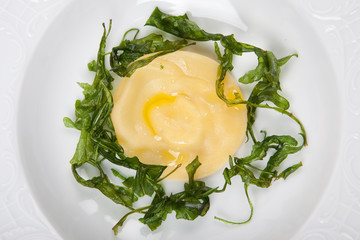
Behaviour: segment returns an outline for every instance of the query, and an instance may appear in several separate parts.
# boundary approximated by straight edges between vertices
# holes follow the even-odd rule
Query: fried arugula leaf
[[[181,38],[186,39],[198,41],[207,41],[211,40],[216,41],[221,39],[222,34],[215,34],[209,33],[200,28],[196,23],[190,20],[186,14],[179,16],[174,16],[167,14],[163,12],[157,7],[156,7],[147,21],[145,25],[153,26],[159,29],[174,35]]]
[[[250,134],[254,141],[255,139],[252,128],[256,118],[256,110],[258,107],[265,108],[269,108],[269,105],[261,105],[262,103],[267,102],[273,103],[275,107],[274,110],[283,113],[290,107],[289,101],[279,94],[281,90],[280,81],[280,67],[284,65],[288,60],[294,56],[298,56],[297,54],[293,54],[280,59],[277,59],[271,51],[266,51],[254,46],[236,41],[233,35],[231,35],[222,37],[221,43],[224,48],[224,54],[222,55],[218,51],[217,55],[220,62],[217,80],[217,93],[220,98],[229,105],[243,104],[247,104],[247,115],[248,119],[247,126],[247,135]],[[257,55],[258,63],[255,69],[249,71],[239,78],[239,82],[246,84],[257,82],[246,102],[239,94],[233,99],[228,99],[224,94],[223,85],[225,74],[229,69],[225,64],[232,60],[233,56],[228,52],[241,56],[243,53],[252,52]],[[304,131],[303,126],[300,126],[302,135]],[[287,115],[293,115],[288,112],[287,111]],[[294,117],[290,116],[295,120]]]
[[[99,176],[86,180],[81,177],[76,170],[79,166],[75,164],[72,165],[72,171],[75,178],[80,184],[86,187],[99,189],[98,190],[102,193],[107,197],[117,204],[120,204],[132,209],[133,202],[137,201],[137,197],[132,189],[120,186],[114,185],[116,184],[111,183],[107,175],[103,171],[100,165],[88,162],[99,170],[100,174]]]
[[[71,164],[76,164],[80,165],[86,162],[90,159],[92,159],[93,155],[95,154],[94,149],[94,145],[92,141],[91,140],[91,135],[85,130],[81,130],[81,132],[79,140],[75,153],[73,157],[70,161]]]
[[[122,77],[126,76],[130,77],[135,70],[146,65],[156,58],[163,55],[173,52],[196,43],[189,43],[185,40],[178,40],[172,41],[168,40],[164,40],[162,35],[152,33],[145,37],[137,39],[139,31],[138,29],[131,29],[125,33],[122,40],[120,44],[112,49],[110,60],[110,64],[112,68],[112,71]],[[131,40],[126,39],[126,37],[132,30],[136,32],[133,39]],[[137,60],[147,54],[150,54],[153,53],[153,55]]]
[[[103,24],[104,32],[100,44],[97,60],[89,63],[88,68],[96,73],[92,85],[85,83],[78,83],[83,89],[84,100],[76,100],[75,107],[75,116],[76,118],[74,122],[69,118],[65,117],[63,121],[65,126],[77,129],[81,132],[75,153],[71,161],[73,175],[78,182],[84,186],[97,189],[117,204],[120,204],[132,209],[132,204],[145,194],[151,196],[158,187],[157,182],[166,166],[148,165],[141,163],[136,157],[130,158],[124,155],[123,148],[118,144],[110,116],[113,105],[111,90],[113,78],[105,66],[105,52],[106,42],[111,26],[111,21],[108,32]],[[105,159],[119,166],[136,170],[136,175],[128,178],[133,179],[132,184],[127,183],[122,186],[118,186],[112,183],[107,175],[105,174],[101,164]],[[99,170],[100,175],[87,180],[83,179],[77,172],[78,168],[85,164],[91,164]]]
[[[137,169],[136,175],[128,178],[123,182],[125,186],[126,186],[134,190],[137,195],[137,196],[141,197],[145,195],[152,196],[154,192],[159,190],[162,186],[157,181],[161,175],[162,171],[158,171],[155,176],[151,173],[156,167],[150,166],[152,165],[147,165],[141,164]]]
[[[207,187],[203,181],[194,180],[194,176],[196,171],[201,164],[197,156],[186,168],[188,176],[188,183],[184,183],[184,191],[166,196],[164,192],[158,192],[152,201],[151,206],[146,212],[143,218],[140,218],[140,221],[147,225],[151,230],[155,230],[165,220],[167,215],[173,211],[176,213],[176,219],[194,220],[199,216],[204,216],[210,207],[209,195],[217,190],[217,188],[213,188]]]
[[[100,44],[96,64],[93,61],[92,65],[94,70],[96,69],[96,74],[92,85],[84,83],[78,83],[83,89],[84,99],[75,101],[75,123],[70,118],[66,117],[63,119],[65,126],[75,128],[81,131],[80,137],[74,156],[70,162],[72,164],[80,165],[91,160],[95,157],[96,147],[91,139],[106,128],[111,127],[106,120],[111,111],[113,104],[110,91],[112,88],[112,84],[113,78],[105,66],[105,53],[106,41],[108,34],[104,25],[103,24],[104,32]],[[111,27],[111,22],[110,24],[109,31]]]
[[[299,145],[297,140],[292,137],[287,135],[283,136],[271,135],[273,136],[266,136],[261,142],[257,142],[253,145],[251,153],[249,156],[241,158],[235,157],[233,161],[230,157],[231,168],[225,168],[224,173],[223,173],[227,184],[231,184],[231,178],[237,175],[240,175],[243,181],[248,184],[252,184],[264,188],[269,188],[273,180],[286,177],[290,174],[290,170],[286,170],[279,175],[276,169],[280,167],[282,162],[286,159],[289,154],[293,154],[301,150],[302,145]],[[270,157],[264,169],[259,169],[253,166],[252,163],[263,159],[267,156],[269,148],[275,151]],[[257,179],[252,171],[260,172],[260,176]],[[291,169],[295,170],[292,166]]]
[[[243,224],[248,222],[252,219],[253,213],[253,206],[248,193],[248,186],[253,185],[263,188],[267,188],[271,186],[272,182],[281,178],[285,179],[299,168],[302,166],[302,161],[283,170],[279,175],[277,170],[289,154],[294,154],[302,149],[303,145],[299,145],[295,138],[288,136],[281,136],[273,135],[271,136],[265,136],[262,142],[257,142],[254,144],[250,155],[242,158],[234,157],[235,158],[229,157],[229,168],[224,169],[223,173],[226,183],[225,181],[224,190],[227,185],[231,185],[231,179],[235,176],[240,176],[244,184],[244,189],[250,208],[250,215],[247,220],[240,222],[235,222],[223,219],[224,218],[215,217],[215,219],[232,224]],[[270,156],[264,169],[259,168],[254,166],[254,162],[263,160],[267,156],[269,148],[276,151]],[[255,176],[259,174],[259,178]]]
[[[113,230],[117,235],[118,228],[122,226],[126,219],[131,214],[140,212],[145,215],[138,220],[145,224],[152,230],[157,229],[166,219],[168,214],[175,212],[175,217],[178,219],[193,220],[200,216],[204,216],[207,212],[210,206],[209,195],[215,192],[218,188],[211,188],[205,185],[203,181],[194,180],[195,173],[201,164],[197,156],[190,164],[185,167],[188,175],[188,182],[184,184],[184,191],[174,194],[169,195],[171,196],[166,195],[163,187],[159,187],[155,194],[150,206],[140,208],[132,211],[127,214],[114,226]]]

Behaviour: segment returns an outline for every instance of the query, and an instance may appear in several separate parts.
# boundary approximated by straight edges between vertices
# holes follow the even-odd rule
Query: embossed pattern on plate
[[[341,81],[342,89],[343,101],[342,105],[343,111],[342,121],[343,131],[341,154],[330,183],[329,183],[327,191],[318,207],[306,224],[298,233],[294,239],[360,239],[360,155],[359,151],[360,145],[360,37],[360,1],[354,0],[345,1],[341,0],[324,1],[304,0],[301,5],[304,8],[309,20],[317,30],[325,45],[335,68]]]
[[[16,108],[18,101],[18,95],[22,79],[29,57],[37,42],[46,28],[57,13],[61,11],[68,1],[52,0],[0,0],[0,58],[0,239],[4,240],[19,239],[60,239],[56,233],[38,209],[33,199],[23,174],[17,150],[16,135]]]
[[[342,137],[341,155],[325,195],[312,216],[293,239],[360,239],[360,151],[360,89],[360,0],[303,0],[296,3],[303,13],[316,29],[328,52],[334,67],[342,86],[343,106],[342,126],[344,131]],[[16,110],[18,96],[24,70],[35,46],[44,31],[49,24],[69,1],[53,0],[0,0],[0,137],[0,239],[59,239],[36,206],[26,182],[18,158],[16,138]]]

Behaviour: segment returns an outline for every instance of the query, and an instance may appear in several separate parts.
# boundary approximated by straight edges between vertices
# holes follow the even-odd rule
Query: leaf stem
[[[300,127],[302,133],[301,134],[303,137],[304,142],[303,145],[306,146],[307,144],[306,130],[301,122],[295,115],[288,111],[278,107],[271,106],[267,104],[256,104],[249,102],[245,103],[251,105],[253,105],[251,106],[262,108],[272,109],[286,115],[295,121]]]
[[[164,177],[160,178],[156,181],[157,183],[160,182],[172,174],[179,168],[181,167],[181,164],[178,164],[173,170],[166,175]]]
[[[227,187],[228,183],[225,182],[225,183],[222,189],[214,191],[217,193],[221,193],[225,191]]]
[[[248,188],[249,184],[248,183],[244,183],[244,188],[247,199],[249,204],[250,210],[250,215],[248,219],[242,222],[235,222],[231,221],[221,218],[220,218],[216,216],[214,218],[217,220],[221,221],[225,223],[236,225],[239,225],[247,223],[251,221],[253,214],[253,205],[250,199],[248,192]]]
[[[112,229],[113,230],[115,235],[119,234],[118,233],[118,228],[121,227],[129,215],[136,213],[138,213],[144,210],[146,210],[150,208],[152,206],[147,206],[143,207],[136,209],[133,210],[124,215],[114,226]]]

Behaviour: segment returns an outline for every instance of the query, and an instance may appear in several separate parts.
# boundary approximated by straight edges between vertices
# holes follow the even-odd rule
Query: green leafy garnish
[[[121,219],[112,230],[117,231],[117,228],[122,226],[127,217],[131,214],[140,212],[144,214],[144,216],[138,220],[145,224],[152,230],[154,230],[160,226],[162,222],[166,220],[168,214],[172,213],[174,210],[177,219],[193,220],[200,216],[204,216],[207,212],[210,206],[209,195],[215,192],[218,188],[213,188],[207,187],[203,181],[194,180],[194,176],[196,171],[201,164],[197,157],[189,164],[185,167],[188,175],[188,183],[184,183],[184,191],[167,196],[164,190],[161,186],[156,193],[150,206],[140,208],[130,212]]]
[[[221,34],[214,34],[208,33],[200,28],[196,23],[190,20],[186,14],[182,16],[174,16],[161,12],[157,6],[147,21],[145,25],[153,26],[159,29],[172,34],[179,37],[179,38],[200,41],[216,40],[220,40],[222,36]]]
[[[136,69],[144,66],[151,62],[154,59],[158,57],[178,50],[196,43],[189,43],[185,40],[169,41],[171,40],[164,40],[162,35],[155,34],[151,34],[143,38],[138,39],[136,38],[138,34],[139,30],[137,29],[131,29],[125,33],[121,42],[118,46],[113,48],[111,54],[110,60],[110,64],[112,68],[112,71],[122,77],[126,76],[129,77]],[[133,31],[137,32],[132,40],[126,40],[126,35]],[[137,60],[147,54],[152,54],[150,53],[154,53],[154,55],[149,56],[140,60]]]
[[[91,85],[87,83],[78,83],[83,90],[84,99],[75,101],[75,120],[65,117],[63,121],[65,126],[79,130],[80,136],[74,155],[70,161],[75,180],[86,187],[98,189],[101,193],[117,204],[123,205],[129,210],[113,228],[115,235],[129,216],[136,213],[144,214],[139,220],[153,230],[158,228],[171,212],[175,212],[177,219],[193,220],[206,214],[210,206],[210,194],[224,192],[235,176],[239,176],[244,184],[244,188],[251,212],[247,220],[239,222],[230,221],[219,217],[214,218],[227,223],[242,224],[250,221],[253,215],[253,206],[247,189],[252,185],[267,189],[275,180],[287,178],[302,166],[301,162],[284,169],[284,162],[288,155],[298,153],[307,143],[305,129],[300,120],[289,111],[290,103],[281,93],[280,78],[281,68],[293,57],[298,57],[296,53],[278,59],[274,53],[236,40],[233,35],[226,35],[209,33],[202,29],[186,15],[174,16],[161,12],[159,8],[155,8],[145,25],[155,27],[180,39],[174,40],[165,40],[163,35],[153,33],[141,38],[137,38],[140,29],[130,29],[124,35],[119,45],[112,48],[109,56],[110,70],[106,69],[106,41],[112,25],[111,20],[108,31],[103,23],[104,30],[96,59],[88,63],[88,69],[96,74]],[[229,157],[229,165],[223,172],[224,184],[222,189],[207,187],[204,181],[195,180],[195,174],[201,163],[197,157],[186,167],[188,182],[184,184],[184,191],[167,195],[161,182],[178,167],[166,176],[162,176],[166,166],[142,164],[137,157],[128,157],[117,141],[113,125],[110,116],[113,106],[112,94],[111,94],[113,78],[110,71],[122,77],[129,77],[139,68],[148,64],[156,58],[195,44],[195,41],[213,41],[215,52],[219,62],[217,78],[215,83],[217,96],[230,107],[240,104],[246,104],[248,118],[246,134],[253,144],[250,155],[243,157]],[[254,53],[259,61],[256,67],[248,71],[238,79],[241,84],[255,84],[247,101],[237,92],[229,99],[224,93],[224,83],[225,75],[234,68],[233,63],[234,55],[241,56],[246,53]],[[299,134],[301,142],[291,135],[275,135],[267,136],[265,130],[255,131],[254,125],[258,108],[273,110],[292,119],[300,128]],[[98,170],[99,175],[86,180],[77,170],[87,164]],[[111,171],[115,177],[121,180],[121,185],[114,184],[104,169],[103,161],[108,161],[115,166]],[[134,208],[134,203],[144,195],[152,198],[151,205]],[[121,174],[121,168],[134,170],[134,174],[129,176]],[[257,167],[257,161],[264,162],[264,168]],[[132,40],[127,39],[129,33],[134,33]],[[160,64],[160,69],[165,68]]]
[[[292,136],[266,136],[262,142],[256,142],[253,146],[251,154],[249,156],[241,158],[229,158],[229,164],[230,168],[225,168],[223,174],[226,182],[224,187],[225,189],[227,184],[231,185],[231,179],[235,176],[239,175],[243,182],[246,195],[251,209],[251,213],[249,219],[243,222],[237,223],[229,221],[217,217],[215,218],[227,223],[242,224],[251,220],[253,213],[253,206],[250,200],[247,188],[252,184],[262,188],[267,188],[271,186],[272,181],[281,178],[285,179],[292,173],[302,166],[301,162],[287,168],[279,174],[276,169],[286,159],[289,154],[293,154],[301,150],[303,146],[298,144],[298,143]],[[259,169],[252,164],[257,161],[262,160],[267,156],[269,148],[275,151],[270,157],[264,169]],[[258,178],[256,177],[256,173],[260,174]]]
[[[64,118],[64,122],[65,126],[75,128],[81,131],[80,138],[74,156],[70,161],[75,179],[84,186],[97,189],[116,203],[123,205],[131,209],[134,202],[140,197],[144,195],[152,195],[157,187],[157,181],[166,167],[165,166],[149,165],[142,164],[137,158],[130,158],[125,156],[122,148],[117,142],[113,126],[110,118],[110,114],[113,106],[111,91],[113,78],[105,66],[105,52],[106,40],[109,33],[104,26],[104,32],[100,44],[97,60],[91,62],[88,66],[91,71],[96,71],[95,77],[92,85],[80,83],[79,85],[83,88],[84,100],[77,100],[75,104],[75,123],[68,118]],[[118,186],[110,182],[109,178],[104,172],[102,165],[103,160],[107,160],[116,165],[136,170],[136,173],[131,182],[131,178],[126,180],[124,186]],[[88,180],[83,179],[76,170],[85,163],[90,164],[99,170],[100,175]],[[111,21],[110,23],[109,31],[111,26]]]

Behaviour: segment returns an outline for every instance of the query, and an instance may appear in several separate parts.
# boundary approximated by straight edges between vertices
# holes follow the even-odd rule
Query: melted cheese
[[[205,177],[219,170],[228,161],[228,157],[236,152],[245,137],[246,121],[246,109],[244,105],[229,107],[216,95],[215,83],[217,74],[218,63],[210,58],[195,53],[183,51],[179,51],[157,58],[146,66],[136,70],[131,77],[122,79],[114,94],[114,105],[111,115],[118,141],[123,147],[126,155],[131,157],[137,156],[142,163],[150,164],[165,165],[169,166],[164,174],[168,173],[177,165],[181,163],[182,167],[175,171],[169,178],[174,179],[187,179],[186,167],[197,155],[202,164],[196,172],[196,178]],[[236,93],[242,94],[236,83],[228,73],[225,79],[225,94],[231,98]]]

